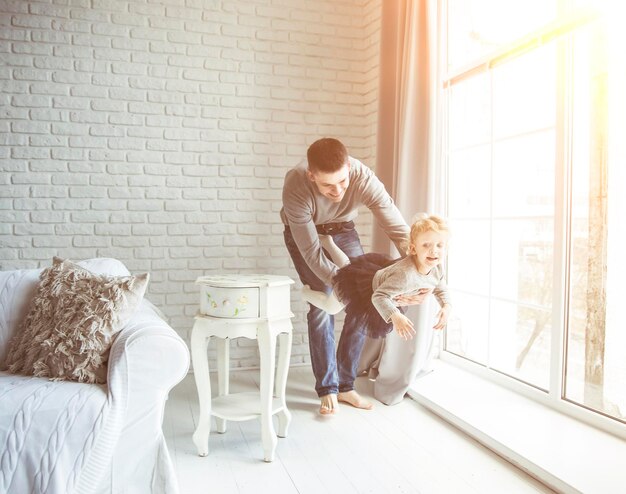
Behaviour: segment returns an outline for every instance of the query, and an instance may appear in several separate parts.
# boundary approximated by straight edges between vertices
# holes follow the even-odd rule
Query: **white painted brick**
[[[72,8],[70,12],[70,18],[75,19],[93,21],[106,22],[108,19],[108,13],[106,12],[91,9],[91,4],[90,0],[72,0],[72,6],[77,7],[79,6],[83,8]]]
[[[76,160],[81,160],[86,157],[86,153],[84,149],[57,148],[51,148],[51,154],[52,158],[58,160],[69,160],[67,161]]]
[[[131,235],[132,230],[130,225],[121,224],[117,224],[113,225],[106,223],[108,224],[101,224],[95,225],[95,234],[99,236],[107,237],[118,236],[127,236]]]
[[[89,132],[91,136],[98,137],[106,136],[113,137],[122,137],[126,131],[121,127],[100,125],[90,126]],[[96,147],[103,147],[101,146],[93,146]],[[78,147],[83,147],[81,146],[75,146]]]
[[[153,247],[182,247],[187,245],[186,239],[183,237],[171,237],[163,235],[165,236],[153,237],[145,239],[149,241],[149,245]]]
[[[197,235],[201,234],[202,229],[201,225],[187,224],[170,224],[167,228],[167,235]]]
[[[22,95],[17,94],[11,97],[11,105],[18,107],[24,107],[35,108],[50,107],[52,102],[52,98],[46,96],[42,96]]]
[[[50,29],[51,25],[51,19],[49,18],[31,15],[18,14],[11,17],[11,23],[13,26],[20,27],[31,28]]]
[[[110,216],[110,223],[145,223],[146,219],[146,215],[143,213],[133,213],[128,212],[124,213],[112,213]]]
[[[54,231],[53,226],[49,224],[24,223],[15,225],[13,230],[15,235],[53,235]]]
[[[109,149],[120,150],[140,150],[144,149],[145,144],[143,140],[139,139],[129,138],[109,138],[107,141]]]
[[[4,92],[8,93],[12,92],[14,94],[25,94],[29,93],[30,84],[27,82],[18,82],[10,80],[0,82],[0,91]],[[17,106],[24,106],[22,105],[14,105]]]
[[[53,102],[52,106],[55,108],[68,109],[76,110],[87,109],[89,106],[90,99],[86,98],[80,98],[75,96],[71,97],[58,96],[54,96],[52,100]]]
[[[5,0],[2,4],[2,8],[3,12],[8,13],[27,13],[29,9],[29,5],[27,3],[20,0]]]
[[[175,151],[178,147],[178,143],[171,141],[151,140],[146,143],[147,150],[170,151]],[[130,130],[129,133],[130,135]]]
[[[75,70],[82,72],[87,72],[91,74],[102,73],[106,73],[108,70],[108,64],[102,61],[90,60],[75,60],[74,63]]]
[[[142,125],[144,120],[142,116],[138,115],[130,115],[125,113],[123,114],[108,114],[108,119],[111,124],[130,125],[135,125],[137,126]],[[120,102],[116,102],[116,105],[119,105],[120,110],[113,110],[116,111],[124,111],[124,105]]]
[[[141,188],[123,187],[116,187],[108,189],[108,197],[111,199],[133,199],[142,198],[144,194],[143,190]],[[125,207],[126,205],[125,201],[124,203]]]
[[[89,129],[84,126],[79,124],[71,123],[59,123],[53,122],[51,125],[51,133],[56,134],[67,136],[77,136],[86,134]]]
[[[191,165],[197,162],[198,158],[197,153],[181,152],[175,153],[165,153],[161,156],[164,162],[169,164],[184,165]]]
[[[21,251],[20,255],[22,259],[44,261],[49,262],[52,258],[54,256],[59,254],[59,251],[55,248],[38,248],[36,249],[30,249],[25,251]]]
[[[148,41],[144,40],[133,39],[125,38],[116,38],[111,38],[111,47],[115,49],[134,51],[148,51]],[[126,64],[116,63],[111,66],[117,66],[124,65]],[[131,60],[133,54],[131,52]],[[144,66],[144,70],[148,68]]]
[[[171,204],[180,198],[180,190],[176,188],[152,187],[146,191],[146,198],[151,199],[166,199],[170,201],[165,202],[165,210],[172,211],[183,210],[196,210],[197,206],[192,203],[180,201],[180,205]]]
[[[22,120],[11,122],[10,126],[13,133],[34,134],[48,134],[50,131],[50,126],[48,123],[40,122],[35,122]],[[25,136],[12,136],[8,135],[2,137],[2,144],[6,145],[17,144],[21,144],[17,140],[13,140],[10,138],[25,138]],[[42,138],[42,136],[38,136],[36,137]]]
[[[217,191],[212,189],[202,189],[183,189],[182,194],[182,198],[196,201],[205,200],[211,200],[216,199]]]
[[[144,15],[157,16],[162,17],[165,12],[165,7],[161,5],[144,5],[133,3],[129,4],[129,12]]]
[[[119,177],[122,182],[126,181],[130,187],[135,187],[135,189],[128,189],[131,190],[135,190],[137,191],[134,197],[142,197],[142,194],[146,187],[160,187],[164,186],[165,182],[165,177],[149,176],[144,176],[126,176],[128,177],[121,176]],[[112,197],[111,192],[110,193],[110,197]]]
[[[127,204],[123,201],[112,201],[108,198],[106,199],[96,199],[91,201],[90,209],[97,211],[122,211],[126,210]]]
[[[15,159],[44,159],[50,157],[50,150],[45,148],[14,147],[11,151],[11,157]]]
[[[128,163],[153,162],[159,162],[162,158],[162,154],[157,152],[150,152],[145,150],[143,151],[130,151],[126,153],[126,159]]]
[[[139,89],[119,88],[111,88],[108,92],[110,98],[115,100],[132,101],[145,101],[146,97],[145,91]]]
[[[107,140],[99,137],[72,136],[71,136],[69,139],[69,146],[73,148],[87,148],[91,149],[98,148],[105,148],[107,145]]]
[[[88,210],[90,207],[90,200],[86,199],[67,199],[63,197],[59,198],[54,198],[52,201],[52,205],[54,210],[79,211],[84,210]]]
[[[52,175],[52,185],[89,185],[89,176],[81,174],[64,174],[62,175]]]
[[[121,0],[92,0],[93,9],[98,10],[111,11],[115,12],[126,11],[128,4],[128,2]]]
[[[118,236],[111,238],[111,245],[115,247],[123,247],[128,248],[143,247],[147,246],[149,242],[149,237],[127,236]]]
[[[72,237],[72,246],[79,248],[105,248],[109,246],[109,239],[105,237],[100,237],[92,235],[86,236],[80,235],[76,235]]]
[[[165,164],[158,164],[146,163],[143,168],[144,173],[148,174],[159,175],[166,175],[172,172],[172,167]],[[141,170],[136,170],[135,173],[139,173]],[[136,164],[135,167],[136,168]]]
[[[92,76],[92,83],[96,85],[107,86],[111,86],[122,87],[126,86],[128,78],[122,75],[103,74],[97,73]]]
[[[174,213],[170,212],[166,213],[161,212],[159,213],[149,213],[147,216],[149,223],[156,224],[172,224],[184,222],[184,215],[179,213]]]
[[[167,232],[165,225],[145,224],[140,224],[136,225],[132,225],[132,229],[127,225],[107,225],[111,228],[115,227],[120,228],[124,228],[124,233],[116,233],[112,230],[107,234],[111,235],[116,234],[129,235],[129,234],[141,236],[149,236],[151,242],[155,239],[169,239],[166,234]],[[106,234],[104,229],[106,225],[103,228],[103,234]],[[98,231],[98,230],[98,225],[95,230]],[[127,228],[129,233],[126,232]]]
[[[72,44],[79,46],[98,47],[103,48],[107,48],[111,46],[111,41],[110,37],[106,36],[101,36],[90,34],[74,34],[72,37]]]

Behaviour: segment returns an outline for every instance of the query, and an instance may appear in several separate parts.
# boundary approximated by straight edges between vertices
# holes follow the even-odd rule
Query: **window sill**
[[[416,380],[409,391],[411,397],[506,459],[557,491],[568,493],[602,494],[623,493],[626,486],[626,441],[599,430],[446,362],[435,360],[432,372]]]

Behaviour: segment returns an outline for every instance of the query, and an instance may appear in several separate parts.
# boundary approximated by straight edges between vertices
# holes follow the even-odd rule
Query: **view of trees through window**
[[[500,2],[493,0],[448,0],[442,10],[442,91],[444,106],[442,153],[445,208],[453,231],[448,261],[448,280],[454,296],[454,314],[446,330],[445,351],[538,388],[555,400],[573,403],[626,423],[626,334],[619,319],[621,283],[626,277],[626,262],[622,260],[626,239],[626,228],[617,211],[625,211],[626,172],[622,171],[624,120],[614,103],[626,82],[615,70],[617,58],[612,58],[605,10],[595,8],[592,1],[532,0],[524,2]]]

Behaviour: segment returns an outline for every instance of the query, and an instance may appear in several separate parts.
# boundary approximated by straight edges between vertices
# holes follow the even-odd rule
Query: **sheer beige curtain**
[[[431,211],[434,201],[432,171],[434,153],[436,92],[435,87],[436,53],[436,0],[383,0],[382,5],[379,117],[376,173],[391,194],[407,222],[418,212]],[[393,404],[401,400],[412,380],[427,368],[433,334],[429,320],[429,304],[411,307],[407,315],[413,319],[417,332],[416,338],[407,342],[401,339],[393,332],[383,340],[368,340],[361,358],[361,370],[368,370],[371,377],[376,377],[375,397],[384,403]],[[379,229],[374,234],[373,250],[377,252],[389,252],[392,247],[387,237]]]

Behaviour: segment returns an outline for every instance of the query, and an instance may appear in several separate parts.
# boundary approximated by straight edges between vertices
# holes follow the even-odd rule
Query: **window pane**
[[[499,0],[448,0],[448,68],[453,69],[463,66],[533,31],[555,19],[557,0],[526,0],[522,2],[510,2]]]
[[[495,217],[546,216],[552,217],[554,213],[555,161],[555,132],[552,129],[503,140],[494,144],[493,200],[493,212]],[[511,114],[512,119],[516,114]]]
[[[487,365],[489,314],[489,303],[487,298],[453,290],[451,294],[454,301],[454,308],[446,330],[446,350],[484,365]]]
[[[453,288],[487,297],[489,293],[489,270],[491,253],[489,248],[490,224],[488,220],[466,220],[450,219],[450,225],[451,235],[448,256],[448,284]]]
[[[491,146],[484,145],[450,153],[449,159],[449,188],[448,211],[451,216],[462,218],[486,218],[490,215],[491,163]]]
[[[483,73],[452,86],[449,91],[449,110],[450,114],[449,127],[449,148],[455,150],[478,144],[489,143],[491,138],[491,111],[490,94],[491,90],[489,74]]]
[[[624,329],[622,304],[626,274],[626,229],[624,222],[626,180],[623,151],[623,126],[616,123],[623,120],[623,106],[617,104],[626,83],[623,76],[619,80],[615,68],[622,62],[616,58],[607,58],[606,33],[597,26],[580,33],[575,38],[573,148],[570,289],[566,366],[566,398],[619,419],[626,421],[626,335]]]
[[[556,119],[557,100],[556,69],[556,43],[550,43],[544,47],[531,52],[494,69],[493,74],[493,92],[494,104],[493,115],[494,135],[496,139],[539,129],[554,128]]]
[[[530,304],[546,310],[551,310],[552,306],[553,275],[554,221],[550,219],[532,219],[500,220],[494,221],[492,247],[492,296],[500,298]]]
[[[490,366],[505,373],[546,390],[549,385],[550,359],[550,352],[551,310],[544,310],[503,301],[492,300],[491,307],[491,325],[493,329],[490,333]]]

